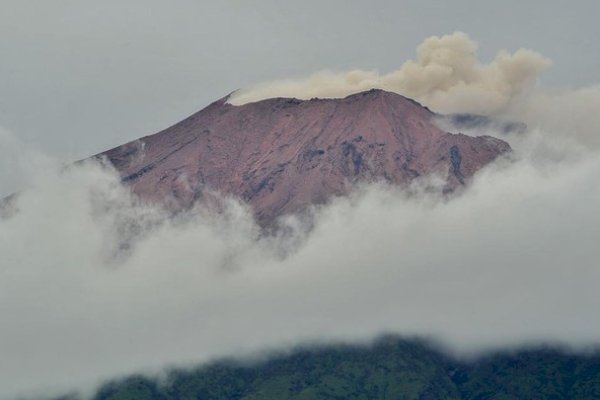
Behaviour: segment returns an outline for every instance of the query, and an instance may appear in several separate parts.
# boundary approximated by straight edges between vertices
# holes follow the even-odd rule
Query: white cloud
[[[600,216],[596,211],[600,196],[600,156],[594,152],[560,158],[560,163],[540,161],[548,152],[532,139],[533,144],[517,146],[518,161],[485,170],[464,194],[448,202],[427,194],[409,196],[386,187],[368,187],[317,212],[317,225],[286,258],[279,255],[280,246],[292,244],[294,238],[257,239],[257,231],[244,207],[232,202],[222,218],[200,209],[187,219],[165,220],[160,212],[136,205],[111,171],[89,163],[57,172],[50,170],[37,174],[18,200],[19,213],[0,221],[0,252],[2,256],[0,287],[0,317],[3,328],[0,344],[0,396],[35,390],[67,389],[74,385],[92,384],[101,378],[177,363],[200,362],[218,356],[313,340],[369,338],[383,331],[436,336],[461,353],[542,340],[559,341],[581,347],[597,342],[600,326],[595,316],[600,303],[596,294],[600,279],[597,268]],[[121,258],[114,255],[125,239],[133,246]]]

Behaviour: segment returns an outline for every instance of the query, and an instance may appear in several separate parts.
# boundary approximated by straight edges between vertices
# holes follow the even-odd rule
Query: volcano
[[[465,184],[476,172],[499,156],[510,151],[510,146],[502,140],[488,136],[470,136],[445,132],[432,122],[436,114],[418,103],[399,94],[374,89],[339,99],[314,99],[274,98],[237,106],[228,103],[225,97],[167,129],[120,146],[95,156],[106,160],[116,168],[122,179],[142,200],[164,205],[174,210],[187,209],[213,192],[241,199],[249,205],[262,225],[269,224],[282,215],[296,212],[312,204],[322,203],[333,197],[347,194],[357,183],[381,181],[396,185],[406,185],[417,178],[436,174],[446,180],[446,190],[453,190]]]

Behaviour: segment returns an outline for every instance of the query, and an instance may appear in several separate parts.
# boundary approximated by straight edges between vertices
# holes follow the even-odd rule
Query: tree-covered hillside
[[[600,399],[600,354],[586,356],[569,354],[555,349],[541,348],[506,354],[496,354],[471,362],[462,362],[451,359],[424,342],[391,337],[386,337],[367,347],[337,346],[301,349],[252,364],[229,361],[221,361],[189,371],[172,370],[167,381],[159,383],[143,376],[135,376],[106,384],[97,391],[95,400],[182,400],[203,399],[242,400],[290,399],[299,400],[322,399],[503,399]]]

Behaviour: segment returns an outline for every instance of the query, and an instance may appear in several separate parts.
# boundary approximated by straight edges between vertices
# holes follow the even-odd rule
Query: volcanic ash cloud
[[[230,99],[231,103],[237,105],[274,97],[294,97],[299,99],[344,97],[350,94],[373,88],[378,88],[398,93],[414,99],[441,113],[466,112],[485,114],[491,114],[503,109],[514,99],[534,85],[539,74],[550,65],[550,60],[531,50],[520,49],[512,54],[504,50],[497,53],[493,61],[486,64],[477,59],[477,44],[466,34],[458,32],[450,35],[434,36],[426,39],[417,49],[416,59],[405,62],[398,70],[385,74],[375,71],[355,70],[344,72],[320,71],[304,79],[268,82],[238,91]]]

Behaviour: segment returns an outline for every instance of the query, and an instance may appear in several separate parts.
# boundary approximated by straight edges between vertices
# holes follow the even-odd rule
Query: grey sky
[[[81,0],[0,0],[0,124],[20,137],[65,160],[77,159],[164,128],[233,90],[260,81],[307,74],[323,68],[344,69],[354,68],[392,70],[414,55],[415,47],[426,37],[462,30],[480,43],[480,56],[486,61],[502,48],[513,51],[521,47],[531,48],[552,59],[555,64],[542,76],[546,86],[582,86],[597,83],[600,65],[595,38],[600,36],[600,28],[597,23],[600,7],[597,1],[451,1],[306,1],[300,2],[260,1],[208,1],[106,0],[101,2]]]

